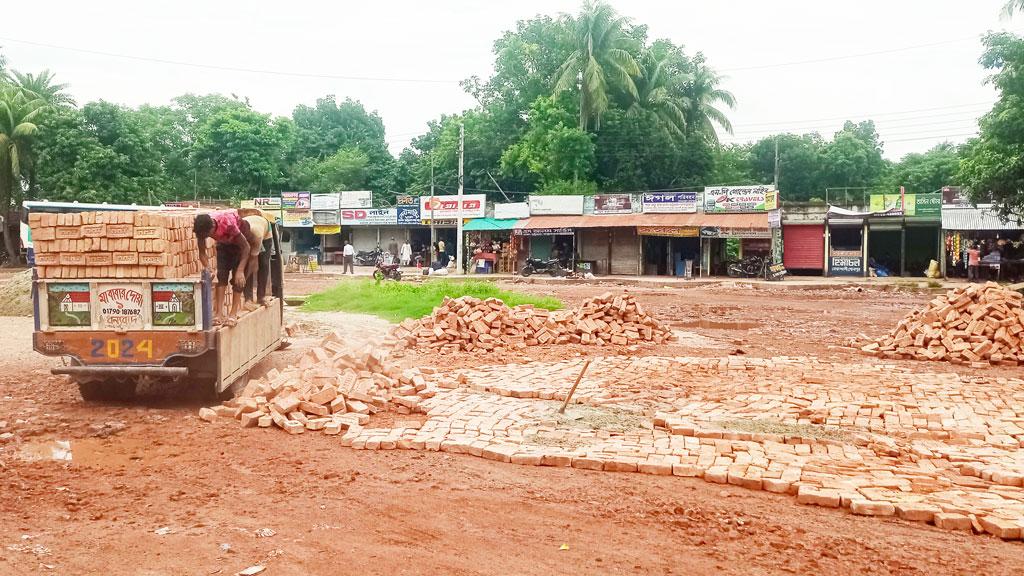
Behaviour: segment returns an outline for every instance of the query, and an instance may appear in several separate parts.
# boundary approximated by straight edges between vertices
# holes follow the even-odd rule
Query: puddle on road
[[[703,319],[689,320],[673,322],[673,326],[684,328],[716,329],[723,330],[746,330],[758,327],[760,323],[747,321],[726,321]]]
[[[77,440],[51,440],[25,443],[20,447],[19,456],[24,461],[47,461],[70,462],[85,466],[109,467],[125,465],[134,462],[138,462],[156,457],[153,444],[129,439],[119,439],[107,440],[96,438],[86,438]]]

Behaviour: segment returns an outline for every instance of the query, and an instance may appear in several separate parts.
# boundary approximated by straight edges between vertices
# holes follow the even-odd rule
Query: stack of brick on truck
[[[211,395],[226,395],[251,367],[281,345],[283,282],[279,229],[274,224],[270,274],[270,304],[243,315],[234,326],[212,327],[212,278],[199,264],[192,222],[196,211],[149,207],[40,202],[25,202],[34,260],[34,349],[44,355],[65,357],[65,365],[51,369],[54,374],[68,374],[77,384],[84,400],[107,400],[131,398],[142,381],[177,381]]]

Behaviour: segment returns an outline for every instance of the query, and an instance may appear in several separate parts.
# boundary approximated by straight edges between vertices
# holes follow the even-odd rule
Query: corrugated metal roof
[[[1003,222],[999,217],[989,206],[969,207],[953,207],[943,206],[941,216],[942,228],[948,230],[1024,230],[1024,226],[1019,221]]]
[[[653,214],[636,213],[632,214],[565,216],[533,216],[516,224],[516,228],[527,229],[560,228],[588,228],[654,226],[695,227],[761,228],[768,230],[769,226],[767,213],[708,214],[704,213],[676,214]]]

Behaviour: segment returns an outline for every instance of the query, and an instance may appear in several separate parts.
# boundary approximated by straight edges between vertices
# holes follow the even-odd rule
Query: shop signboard
[[[767,276],[767,280],[780,280],[786,276],[788,272],[783,264],[779,263],[777,264],[773,264],[768,267]]]
[[[89,283],[47,283],[47,302],[48,322],[51,326],[72,327],[87,327],[91,325],[90,305],[91,301]]]
[[[869,207],[870,211],[876,213],[877,216],[897,216],[930,217],[939,218],[941,213],[942,199],[942,193],[914,194],[905,194],[894,193],[890,194],[870,194]]]
[[[341,225],[314,225],[313,230],[314,234],[321,235],[330,235],[339,234],[341,230]]]
[[[372,208],[372,191],[343,191],[339,193],[340,195],[339,208]]]
[[[105,284],[100,287],[97,296],[97,319],[98,329],[105,330],[136,330],[144,328],[145,320],[143,311],[144,301],[144,287],[140,284]]]
[[[730,186],[706,187],[704,193],[704,212],[709,213],[725,213],[762,212],[778,208],[778,193],[769,185],[755,185],[753,186]]]
[[[933,217],[937,219],[941,217],[941,211],[942,197],[941,193],[928,193],[926,194],[917,194],[914,202],[916,216],[921,217]]]
[[[608,194],[604,195],[593,195],[594,205],[594,214],[627,214],[633,212],[632,205],[632,197],[628,194]]]
[[[759,238],[757,239],[771,238],[772,234],[771,229],[765,228],[731,227],[700,227],[700,236],[704,238]]]
[[[664,226],[637,226],[638,235],[645,236],[680,237],[685,237],[694,238],[699,236],[700,229],[696,227]]]
[[[286,210],[282,212],[282,218],[283,226],[288,227],[299,227],[310,228],[314,226],[312,210]]]
[[[416,196],[405,194],[396,196],[396,206],[418,206],[419,204]]]
[[[197,201],[174,201],[170,202],[164,202],[163,206],[167,207],[182,208],[199,208],[201,204]]]
[[[580,195],[530,195],[529,200],[530,216],[549,215],[582,215],[584,211],[584,196]]]
[[[777,228],[781,228],[781,210],[776,209],[768,212],[768,219],[769,227],[774,229]]]
[[[340,194],[336,193],[328,193],[324,194],[311,194],[311,208],[315,211],[337,211],[340,207]]]
[[[180,283],[153,283],[152,288],[152,317],[154,326],[194,326],[196,322],[195,292],[193,283],[178,282]]]
[[[719,228],[715,227],[701,227],[699,231],[699,236],[703,238],[718,238],[720,233]]]
[[[282,203],[281,198],[275,197],[258,197],[240,201],[240,208],[258,209],[266,211],[279,211],[282,207]]]
[[[830,255],[829,271],[831,276],[863,276],[863,259],[861,250],[833,250]]]
[[[944,186],[940,191],[942,205],[953,205],[957,206],[962,205],[970,205],[970,202],[965,191],[959,186]]]
[[[341,212],[341,221],[342,225],[351,226],[362,226],[367,225],[384,226],[397,224],[397,208],[387,208],[385,209],[343,209]]]
[[[571,228],[565,228],[560,227],[556,228],[551,228],[513,229],[513,235],[520,236],[552,236],[573,235],[575,231]]]
[[[494,218],[499,219],[520,219],[527,218],[531,215],[529,202],[517,202],[515,203],[496,203],[494,206]]]
[[[645,213],[693,213],[697,212],[697,192],[656,192],[642,194],[642,211]]]
[[[281,208],[285,210],[309,210],[312,208],[310,192],[281,192]]]
[[[421,222],[420,210],[418,205],[399,205],[397,208],[397,223],[403,225],[419,225]]]
[[[459,201],[460,197],[455,195],[441,196],[420,196],[420,209],[421,219],[426,220],[433,219],[484,218],[485,214],[486,198],[485,194],[470,194],[461,196],[461,208]]]

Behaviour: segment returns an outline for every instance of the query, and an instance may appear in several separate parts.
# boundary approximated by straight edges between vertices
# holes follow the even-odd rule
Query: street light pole
[[[465,274],[465,270],[463,258],[463,246],[464,242],[463,235],[463,213],[464,177],[464,124],[460,124],[459,149],[459,165],[458,178],[459,182],[458,195],[457,224],[457,268],[460,274]]]

